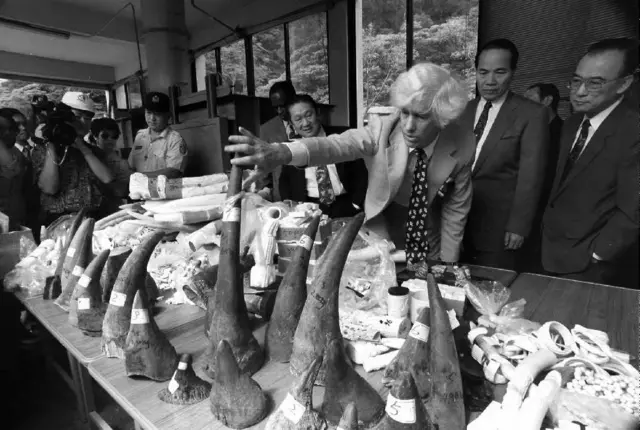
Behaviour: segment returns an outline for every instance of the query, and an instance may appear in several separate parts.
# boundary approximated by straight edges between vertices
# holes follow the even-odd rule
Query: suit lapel
[[[428,180],[428,204],[431,205],[435,198],[438,192],[445,182],[450,176],[458,161],[452,156],[456,151],[455,142],[451,141],[444,131],[436,143],[433,154],[429,163],[427,172]]]
[[[472,173],[474,175],[477,173],[490,154],[499,143],[500,138],[503,134],[513,122],[514,111],[518,104],[513,98],[511,91],[507,96],[507,97],[496,118],[490,129],[479,154]],[[475,110],[474,112],[474,120],[475,118]]]
[[[616,132],[616,125],[619,124],[618,116],[624,111],[618,106],[605,120],[587,143],[586,147],[565,179],[558,187],[558,193],[562,191],[567,185],[571,181],[587,167],[606,146],[606,140]],[[567,150],[564,159],[564,163],[566,163],[566,159],[570,150]],[[572,140],[568,146],[571,147],[573,142]],[[564,171],[564,164],[561,169]]]

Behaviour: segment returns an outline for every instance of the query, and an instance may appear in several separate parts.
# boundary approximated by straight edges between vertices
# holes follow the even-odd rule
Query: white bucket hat
[[[62,98],[61,102],[73,109],[77,109],[94,113],[95,111],[94,103],[88,95],[81,92],[66,92]]]

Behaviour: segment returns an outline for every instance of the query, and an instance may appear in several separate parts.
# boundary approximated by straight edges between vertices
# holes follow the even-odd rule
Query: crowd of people
[[[340,198],[347,199],[351,210],[365,211],[368,226],[406,251],[408,262],[414,266],[430,260],[461,262],[509,269],[536,271],[555,276],[608,284],[623,284],[630,279],[637,281],[637,262],[631,264],[631,274],[622,267],[629,255],[637,256],[639,219],[640,121],[637,107],[627,96],[638,72],[638,44],[630,38],[605,39],[590,46],[567,81],[573,114],[564,121],[558,116],[559,90],[549,83],[534,84],[521,96],[510,90],[520,55],[516,46],[507,39],[495,39],[482,46],[476,57],[477,99],[468,101],[463,86],[444,68],[428,63],[417,64],[397,78],[391,90],[391,104],[397,108],[397,114],[372,118],[365,127],[327,136],[320,124],[315,103],[309,96],[298,95],[286,81],[273,86],[270,98],[279,115],[261,127],[259,138],[243,129],[224,150],[241,154],[231,162],[255,169],[247,184],[256,183],[258,188],[271,186],[276,199],[295,195],[297,200],[318,201],[326,214],[339,215],[332,207]],[[362,159],[368,173],[349,183],[339,167]]]
[[[35,96],[29,114],[8,108],[0,108],[0,211],[9,216],[12,230],[28,225],[38,240],[41,226],[46,226],[61,216],[74,213],[84,207],[90,216],[100,218],[116,211],[127,198],[130,174],[140,171],[151,177],[161,175],[172,178],[183,174],[188,154],[187,146],[181,136],[169,126],[169,99],[166,94],[153,92],[146,95],[144,104],[147,127],[137,132],[130,154],[125,158],[116,144],[122,132],[116,121],[107,117],[95,118],[95,105],[89,96],[80,92],[66,92],[59,103],[53,103],[44,96]]]

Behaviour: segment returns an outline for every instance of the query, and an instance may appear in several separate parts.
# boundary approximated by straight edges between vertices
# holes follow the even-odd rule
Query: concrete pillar
[[[186,25],[184,1],[168,0],[142,0],[142,13],[143,23],[142,38],[145,48],[147,62],[148,78],[147,91],[158,91],[166,93],[170,85],[180,85],[183,94],[190,92],[190,67],[188,51],[189,47],[188,42],[189,35]]]

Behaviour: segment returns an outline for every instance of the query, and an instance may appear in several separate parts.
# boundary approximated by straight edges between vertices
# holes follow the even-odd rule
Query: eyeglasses
[[[577,77],[573,77],[569,82],[566,87],[572,91],[577,91],[583,84],[588,92],[596,92],[602,89],[604,85],[610,83],[615,82],[626,77],[620,77],[615,79],[607,80],[600,78],[590,78],[584,79]]]

